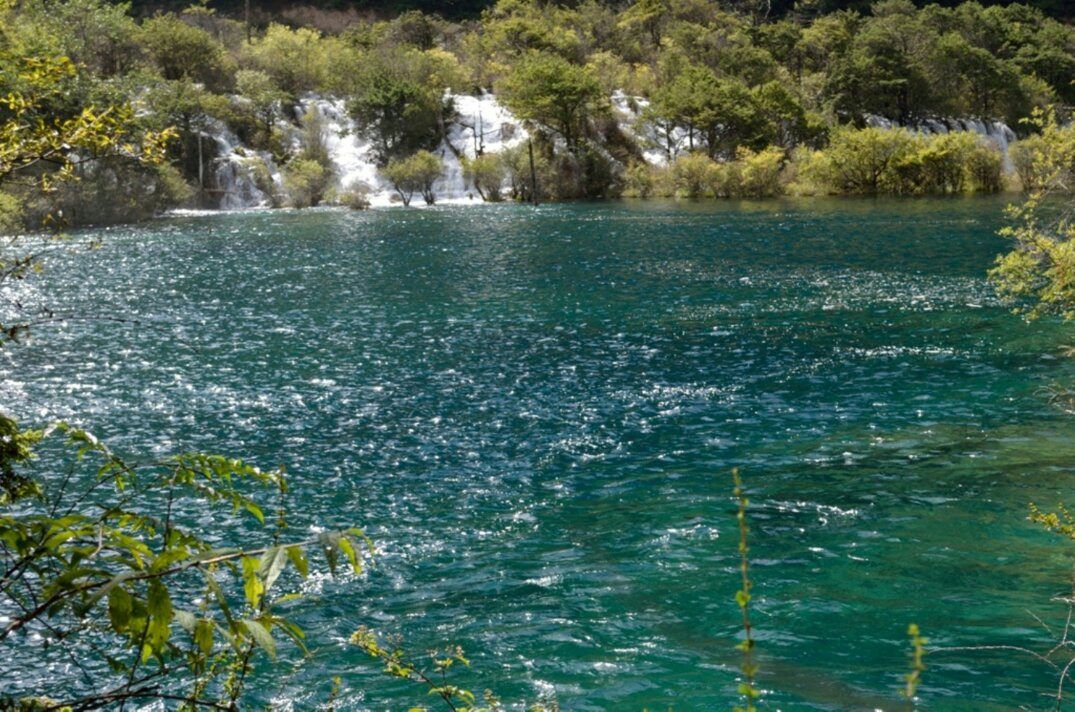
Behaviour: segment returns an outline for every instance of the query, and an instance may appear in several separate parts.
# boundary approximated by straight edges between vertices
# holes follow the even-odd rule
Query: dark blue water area
[[[729,469],[740,467],[749,493],[750,553],[763,708],[789,710],[903,709],[898,693],[908,664],[907,624],[917,622],[935,647],[1018,646],[1047,651],[1052,638],[1032,614],[1061,625],[1066,608],[1049,599],[1070,589],[1071,546],[1025,520],[1029,500],[1049,509],[1069,497],[1075,473],[1075,421],[1048,399],[1049,384],[1070,382],[1073,366],[1061,355],[1071,328],[1053,320],[1026,324],[994,298],[984,274],[1000,251],[1003,199],[825,200],[706,204],[638,203],[245,213],[174,217],[143,226],[77,234],[50,256],[41,279],[15,288],[23,304],[70,317],[38,328],[30,342],[3,352],[0,405],[30,423],[62,418],[84,425],[133,458],[191,449],[223,452],[289,471],[291,524],[297,537],[316,527],[363,526],[376,542],[375,565],[358,577],[317,577],[290,611],[308,631],[313,653],[261,665],[250,699],[308,708],[337,673],[345,678],[341,708],[396,710],[430,702],[420,688],[389,680],[345,639],[359,625],[402,637],[413,651],[460,643],[474,663],[458,680],[473,689],[491,688],[512,704],[553,695],[565,710],[727,710],[737,701],[739,552]],[[1046,700],[1057,674],[1029,655],[992,649],[931,652],[920,691],[921,709],[999,710]],[[193,514],[207,536],[223,542],[251,534],[234,521]]]

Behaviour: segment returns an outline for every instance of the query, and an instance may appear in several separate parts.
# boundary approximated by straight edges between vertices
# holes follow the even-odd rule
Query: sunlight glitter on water
[[[795,710],[890,707],[905,663],[905,627],[912,619],[945,644],[1009,641],[1026,634],[1026,608],[1050,614],[1049,598],[1064,586],[1063,553],[1024,521],[1026,499],[1055,503],[1074,482],[1075,433],[1067,419],[1045,407],[1039,387],[1073,372],[1068,362],[1046,359],[1066,337],[1058,325],[1025,326],[996,303],[981,275],[1001,246],[984,214],[999,214],[1000,202],[985,200],[732,206],[596,205],[382,211],[190,216],[108,233],[100,252],[57,255],[34,296],[66,311],[129,316],[140,323],[71,322],[41,333],[2,364],[17,376],[0,381],[0,403],[31,422],[68,417],[100,431],[117,449],[141,454],[190,449],[223,451],[289,470],[297,530],[360,524],[377,540],[376,566],[357,581],[317,578],[310,591],[318,604],[298,613],[316,647],[313,657],[265,670],[264,698],[304,701],[329,667],[356,676],[345,698],[357,709],[401,708],[422,699],[389,683],[342,641],[359,624],[403,635],[414,650],[460,642],[475,661],[466,684],[519,700],[554,690],[566,710],[726,709],[736,697],[736,535],[727,470],[740,465],[748,479],[762,676],[770,707]],[[922,692],[933,710],[1009,704],[1049,683],[1039,670],[975,658],[938,669]],[[216,535],[230,537],[238,526],[225,520]]]

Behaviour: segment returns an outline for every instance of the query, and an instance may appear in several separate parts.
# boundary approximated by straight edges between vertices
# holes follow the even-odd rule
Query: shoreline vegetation
[[[917,195],[1038,189],[1033,158],[1069,131],[1075,95],[1075,28],[1031,5],[919,7],[908,0],[884,0],[853,9],[803,2],[768,15],[749,3],[719,5],[688,0],[640,0],[622,5],[588,1],[572,6],[501,0],[470,19],[453,20],[411,9],[384,20],[316,7],[284,8],[260,26],[201,2],[178,11],[163,11],[97,0],[30,0],[0,5],[5,29],[0,47],[1,93],[19,96],[24,108],[4,114],[0,137],[9,144],[36,121],[48,126],[88,111],[125,112],[130,139],[168,132],[166,161],[149,165],[122,150],[66,145],[33,164],[0,170],[0,232],[135,221],[175,208],[296,207],[434,202],[448,198],[490,202],[663,197],[690,199],[861,194]],[[50,83],[25,82],[27,66],[58,57],[69,59],[72,72]],[[58,170],[69,170],[72,180],[53,180]]]

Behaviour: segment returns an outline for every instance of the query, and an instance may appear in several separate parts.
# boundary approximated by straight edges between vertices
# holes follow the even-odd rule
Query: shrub
[[[1058,185],[1066,185],[1070,187],[1072,178],[1075,173],[1075,124],[1061,125],[1050,112],[1036,112],[1031,123],[1042,127],[1043,132],[1018,142],[1011,147],[1010,153],[1017,174],[1024,191],[1030,192],[1049,187],[1054,190]]]
[[[781,174],[785,160],[784,151],[777,147],[770,147],[758,153],[740,146],[734,162],[727,164],[724,171],[725,187],[720,193],[734,197],[761,198],[777,196],[782,193]]]
[[[284,172],[284,187],[291,207],[304,208],[317,205],[323,198],[326,187],[326,176],[328,172],[320,162],[309,158],[297,157],[286,166]]]
[[[708,195],[712,195],[714,186],[721,183],[722,179],[720,167],[704,153],[691,153],[677,158],[670,166],[669,170],[671,182],[676,195],[694,200]]]
[[[365,182],[357,181],[336,194],[334,202],[345,207],[355,210],[362,210],[370,208],[369,194],[371,189]]]
[[[643,161],[637,161],[628,166],[624,175],[624,196],[638,198],[649,198],[660,194],[660,188],[659,183],[663,177],[660,169]]]
[[[814,167],[818,179],[836,192],[847,193],[878,193],[893,185],[899,185],[902,178],[894,179],[893,173],[895,165],[915,150],[918,136],[907,130],[872,128],[858,129],[846,128],[835,131],[830,144]]]
[[[1003,186],[1003,157],[998,147],[990,141],[981,141],[966,155],[965,171],[974,190],[981,192],[999,192]]]
[[[924,136],[904,129],[869,128],[860,130],[845,128],[835,132],[831,145],[822,151],[796,153],[796,165],[801,182],[796,187],[800,191],[819,186],[833,193],[889,193],[900,194],[955,193],[970,189],[990,192],[1000,190],[1002,179],[1002,158],[996,146],[979,135],[967,131]],[[1025,167],[1016,152],[1012,154],[1025,185],[1038,179],[1030,173],[1032,150],[1028,150]]]

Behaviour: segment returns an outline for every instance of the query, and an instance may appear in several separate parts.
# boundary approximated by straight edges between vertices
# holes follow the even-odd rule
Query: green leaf
[[[194,642],[202,653],[207,656],[211,653],[213,645],[213,634],[214,624],[209,619],[199,619],[196,623],[194,629]]]
[[[259,574],[262,578],[264,582],[264,590],[269,591],[279,576],[288,558],[288,552],[282,547],[273,547],[266,551],[259,563]]]
[[[308,563],[302,548],[298,546],[291,546],[286,549],[288,558],[298,571],[304,580],[308,576]]]
[[[264,524],[265,519],[262,510],[252,501],[248,500],[244,500],[243,505],[261,524]]]
[[[213,574],[209,569],[204,570],[204,577],[207,583],[207,586],[213,594],[219,608],[223,614],[231,629],[234,631],[236,626],[230,607],[224,594],[218,583],[213,576]]]
[[[134,571],[127,571],[114,576],[111,580],[91,596],[87,605],[92,605],[105,596],[111,596],[113,590],[118,587],[121,583],[138,574]]]
[[[132,602],[130,594],[121,587],[117,586],[112,588],[108,595],[108,611],[109,617],[113,630],[119,633],[125,632],[129,623],[132,609]]]
[[[346,530],[346,534],[350,535],[354,540],[364,542],[368,551],[371,556],[375,553],[375,548],[372,540],[362,529],[355,527],[351,527]]]
[[[361,565],[351,540],[345,536],[340,536],[338,543],[339,547],[345,554],[351,564],[353,570],[356,574],[361,573]]]
[[[259,565],[258,561],[251,557],[242,557],[242,567],[244,582],[244,591],[247,601],[251,608],[256,609],[260,606],[261,597],[264,592],[264,585],[258,574]]]
[[[244,619],[242,622],[254,642],[268,653],[270,657],[275,658],[276,652],[276,647],[275,642],[268,627],[256,620],[248,619]]]
[[[302,650],[303,654],[308,654],[308,650],[305,644],[305,634],[299,626],[292,622],[282,618],[275,617],[271,619],[285,634],[289,636],[296,645]]]
[[[322,548],[331,575],[335,575],[336,570],[338,563],[338,548],[340,537],[339,532],[323,532],[319,537]]]
[[[164,585],[158,579],[154,579],[149,582],[147,597],[148,625],[146,632],[146,644],[143,653],[143,661],[147,660],[150,653],[162,653],[170,635],[170,625],[173,618],[173,611],[170,596]]]

